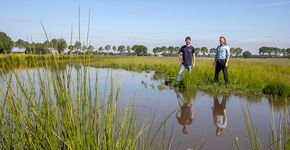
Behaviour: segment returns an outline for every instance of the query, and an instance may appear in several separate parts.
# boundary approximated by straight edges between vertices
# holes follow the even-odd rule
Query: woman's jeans
[[[176,80],[179,81],[180,81],[182,75],[185,69],[187,69],[189,72],[190,74],[191,72],[192,65],[187,65],[181,64],[180,69],[177,76]]]
[[[228,73],[226,65],[225,67],[226,61],[226,59],[218,59],[220,60],[216,60],[216,64],[215,73],[214,81],[217,82],[218,80],[218,76],[220,71],[222,70],[224,77],[225,84],[228,84],[229,80],[228,82]]]

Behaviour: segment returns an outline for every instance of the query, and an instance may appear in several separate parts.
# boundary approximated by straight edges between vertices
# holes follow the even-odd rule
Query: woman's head
[[[223,128],[221,128],[217,127],[216,130],[216,136],[221,136],[222,134]]]
[[[188,134],[189,132],[189,126],[188,125],[184,125],[183,128],[183,132],[184,134]]]
[[[220,43],[220,45],[227,45],[226,38],[223,36],[222,35],[219,39]]]

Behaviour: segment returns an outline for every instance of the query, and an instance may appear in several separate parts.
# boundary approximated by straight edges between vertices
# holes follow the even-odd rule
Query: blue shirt
[[[183,45],[185,46],[182,46],[179,52],[182,53],[183,63],[183,65],[192,65],[192,59],[195,52],[195,50],[193,46],[189,46]]]
[[[227,45],[221,45],[217,47],[216,50],[216,58],[215,56],[216,60],[223,59],[227,59],[228,56],[230,56],[230,47]]]

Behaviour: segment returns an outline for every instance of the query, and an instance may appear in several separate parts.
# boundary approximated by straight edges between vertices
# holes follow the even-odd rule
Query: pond
[[[196,90],[190,90],[176,89],[164,85],[163,80],[154,80],[154,72],[132,72],[124,70],[88,67],[73,65],[75,66],[66,66],[60,73],[65,75],[70,71],[73,80],[77,80],[77,74],[86,70],[87,75],[88,85],[93,89],[97,83],[101,90],[105,100],[109,97],[109,89],[112,81],[116,92],[120,87],[120,94],[118,101],[120,105],[129,105],[137,110],[137,120],[141,122],[144,120],[154,118],[154,122],[152,128],[152,135],[157,132],[164,120],[166,120],[166,130],[165,134],[167,143],[171,138],[172,131],[172,140],[171,147],[174,149],[191,149],[193,146],[205,149],[233,149],[233,138],[238,139],[242,149],[246,149],[248,145],[247,130],[244,112],[248,109],[250,113],[253,125],[260,140],[270,145],[271,143],[270,138],[272,133],[271,126],[271,119],[273,114],[275,124],[278,125],[280,116],[284,113],[288,113],[289,106],[286,100],[274,100],[265,96],[249,96],[227,95],[219,95]],[[50,69],[41,68],[37,69],[32,68],[25,70],[15,70],[24,82],[28,80],[28,76],[33,79],[36,86],[39,84],[37,74],[38,70],[42,75],[50,75]],[[4,84],[3,76],[0,76],[0,80],[2,92],[1,101],[7,88]],[[5,77],[8,78],[11,72],[5,72]],[[12,84],[12,88],[19,88],[16,84]],[[157,137],[163,136],[161,130]],[[15,78],[10,82],[16,82]]]

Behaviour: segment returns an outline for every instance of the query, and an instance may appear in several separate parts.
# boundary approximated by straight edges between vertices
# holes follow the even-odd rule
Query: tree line
[[[290,48],[285,49],[285,48],[269,47],[263,47],[259,48],[259,54],[263,56],[267,55],[266,54],[271,57],[285,56],[289,56],[290,54]]]
[[[107,45],[96,48],[92,45],[87,45],[77,40],[73,45],[71,41],[69,45],[63,38],[56,39],[56,38],[47,41],[47,40],[42,43],[34,42],[28,42],[21,39],[14,41],[4,32],[0,32],[0,53],[8,54],[12,52],[12,47],[17,47],[21,49],[25,49],[25,54],[47,54],[55,52],[55,51],[60,54],[64,53],[66,48],[69,54],[94,54],[117,55],[134,55],[143,56],[148,55],[148,49],[145,45],[141,45],[125,46],[126,45],[115,46]],[[254,57],[290,57],[290,48],[286,48],[268,47],[262,46],[264,47],[259,48],[259,55]],[[181,48],[177,46],[161,46],[153,48],[154,55],[170,56],[174,56]],[[204,57],[213,57],[216,52],[216,48],[199,47],[195,49],[196,55]],[[244,51],[239,47],[235,48],[230,48],[231,57],[246,57],[244,58],[252,57],[252,53],[249,51]]]
[[[12,48],[14,47],[18,47],[20,49],[25,49],[25,53],[28,54],[47,54],[51,53],[55,51],[60,54],[64,53],[65,49],[67,49],[69,54],[85,54],[83,53],[90,54],[118,54],[123,55],[121,54],[143,56],[148,55],[148,49],[147,47],[143,45],[125,46],[124,45],[116,46],[107,45],[103,48],[104,47],[100,47],[96,50],[95,47],[91,45],[87,45],[84,43],[79,42],[81,41],[77,41],[73,44],[69,44],[69,46],[66,41],[62,38],[58,39],[52,39],[49,41],[47,40],[42,43],[36,42],[28,42],[21,39],[19,39],[16,41],[12,41],[12,39],[3,32],[0,32],[0,53],[8,54],[12,52]],[[113,53],[108,51],[113,50]]]
[[[153,48],[153,51],[154,55],[158,55],[169,56],[176,55],[176,54],[180,49],[180,47],[168,46],[169,47],[163,46],[161,47],[157,47]],[[202,48],[197,47],[196,49],[195,47],[195,54],[199,56],[206,57],[210,56],[214,56],[216,52],[216,48],[210,48],[210,49],[206,47],[200,47]],[[230,48],[231,56],[234,57],[241,57],[242,55],[243,50],[242,49],[238,47],[239,48]]]

